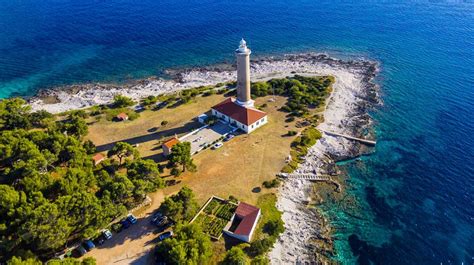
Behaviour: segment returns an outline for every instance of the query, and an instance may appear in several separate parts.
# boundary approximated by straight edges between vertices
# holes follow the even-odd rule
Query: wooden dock
[[[357,141],[364,144],[372,146],[375,146],[377,141],[360,138],[355,137],[343,134],[320,129],[320,131],[321,131],[328,135],[342,137],[351,140]]]

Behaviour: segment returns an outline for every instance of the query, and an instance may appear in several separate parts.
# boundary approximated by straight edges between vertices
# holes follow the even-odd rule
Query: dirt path
[[[112,239],[107,241],[101,246],[98,247],[85,255],[85,258],[89,256],[94,257],[99,265],[108,264],[153,264],[153,256],[150,254],[155,242],[157,235],[155,227],[150,222],[151,216],[154,210],[156,210],[164,199],[164,194],[162,190],[161,190],[149,195],[152,199],[152,204],[137,216],[138,222],[127,229],[117,234],[114,234]]]

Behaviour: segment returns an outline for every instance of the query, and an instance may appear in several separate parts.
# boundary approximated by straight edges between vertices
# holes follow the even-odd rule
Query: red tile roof
[[[128,115],[127,114],[122,112],[123,113],[119,113],[116,117],[119,119],[124,120],[128,118]]]
[[[176,137],[172,137],[174,138],[171,138],[164,142],[163,145],[164,145],[168,148],[171,149],[172,147],[180,142]]]
[[[250,235],[252,228],[257,220],[257,219],[260,209],[254,206],[241,202],[240,202],[237,208],[235,213],[237,217],[242,219],[238,226],[237,227],[234,232],[234,234],[245,235],[250,236]]]
[[[104,154],[99,153],[95,154],[92,158],[95,163],[98,163],[104,159],[105,159],[105,156],[103,155]]]
[[[239,122],[248,126],[256,122],[267,115],[265,112],[252,108],[242,106],[234,102],[235,101],[233,98],[229,98],[211,108]]]

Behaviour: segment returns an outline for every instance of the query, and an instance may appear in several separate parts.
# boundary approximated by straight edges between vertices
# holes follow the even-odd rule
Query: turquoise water
[[[130,1],[0,0],[0,97],[34,94],[36,90],[58,85],[98,81],[122,82],[130,79],[162,74],[165,68],[206,65],[233,59],[233,51],[241,37],[245,37],[255,56],[300,51],[324,51],[341,58],[365,57],[380,61],[381,72],[377,82],[381,83],[384,105],[372,113],[375,120],[378,142],[375,153],[341,166],[349,172],[347,197],[356,202],[357,207],[346,207],[343,203],[329,202],[322,207],[336,229],[337,259],[346,264],[472,264],[474,260],[474,161],[474,3],[468,1],[448,3],[436,1],[396,2],[333,2],[265,0],[243,1],[208,0],[194,1]]]

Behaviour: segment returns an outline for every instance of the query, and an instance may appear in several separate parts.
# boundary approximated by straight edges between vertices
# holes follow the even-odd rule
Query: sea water
[[[470,1],[404,1],[362,2],[358,1],[262,0],[245,1],[215,0],[145,0],[135,1],[117,0],[105,1],[83,0],[0,0],[0,97],[31,96],[39,89],[77,83],[98,82],[122,82],[132,79],[163,74],[164,69],[204,65],[233,60],[233,52],[242,36],[246,39],[255,56],[308,51],[326,52],[340,58],[367,58],[380,61],[381,71],[378,79],[384,104],[371,113],[375,120],[377,145],[371,155],[342,164],[341,168],[349,174],[346,188],[347,198],[342,202],[327,202],[321,208],[335,229],[336,259],[345,264],[470,264],[474,262],[474,23],[474,3]],[[349,208],[346,199],[352,202]]]

